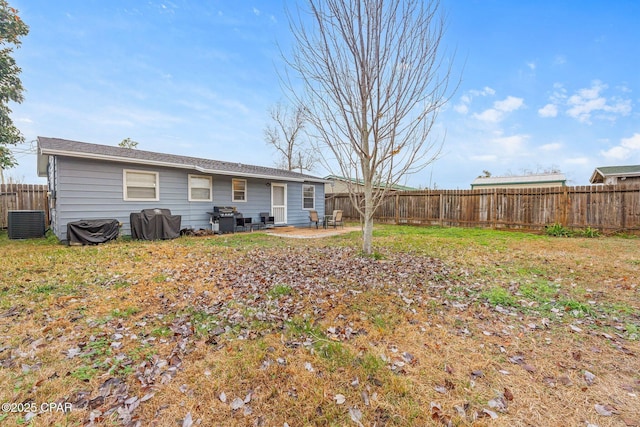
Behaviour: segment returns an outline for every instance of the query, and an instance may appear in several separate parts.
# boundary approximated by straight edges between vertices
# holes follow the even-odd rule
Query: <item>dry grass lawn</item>
[[[148,426],[405,426],[428,425],[477,426],[640,426],[640,240],[620,237],[558,238],[522,233],[485,230],[378,226],[375,233],[376,256],[362,257],[358,232],[311,239],[288,239],[259,232],[155,242],[120,241],[92,247],[66,247],[51,241],[10,241],[0,234],[0,378],[1,424],[45,426],[107,425]]]

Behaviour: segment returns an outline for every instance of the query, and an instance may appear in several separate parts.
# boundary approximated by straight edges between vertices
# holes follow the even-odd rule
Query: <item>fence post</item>
[[[561,225],[568,227],[568,222],[567,224],[568,218],[569,203],[568,192],[568,187],[565,186],[563,189],[563,205],[562,220]]]
[[[493,198],[492,196],[493,201],[492,205],[493,205],[492,213],[493,217],[492,224],[493,229],[497,229],[497,218],[498,214],[497,199],[497,188],[494,188],[493,191]]]

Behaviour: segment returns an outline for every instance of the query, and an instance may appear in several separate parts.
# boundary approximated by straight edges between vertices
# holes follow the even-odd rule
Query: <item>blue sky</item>
[[[31,30],[15,54],[26,91],[24,103],[12,106],[14,120],[29,142],[41,135],[116,146],[125,137],[139,142],[139,149],[269,166],[275,166],[276,154],[264,141],[263,130],[269,122],[268,107],[284,99],[276,69],[282,66],[279,45],[286,51],[292,41],[282,1],[173,0],[169,1],[79,0],[10,0]],[[571,185],[586,185],[594,167],[623,164],[640,164],[640,29],[640,2],[633,0],[599,1],[519,0],[441,0],[449,19],[444,43],[449,57],[455,53],[453,76],[462,79],[458,89],[438,117],[435,137],[446,136],[441,158],[420,173],[407,177],[405,184],[418,187],[465,188],[485,169],[496,175],[531,173],[555,167],[566,174]],[[42,182],[35,174],[35,156],[20,148],[19,167],[4,173],[26,183]],[[322,177],[327,172],[319,168],[313,173]]]

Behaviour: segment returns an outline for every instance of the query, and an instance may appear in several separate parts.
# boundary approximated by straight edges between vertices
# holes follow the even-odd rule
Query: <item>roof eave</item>
[[[592,175],[590,178],[590,183],[593,184],[597,183],[597,181],[598,175],[602,177],[602,181],[604,180],[604,176],[600,170],[596,168],[592,174]]]
[[[192,165],[144,159],[135,159],[131,158],[90,153],[81,153],[74,151],[59,150],[46,148],[40,148],[40,153],[44,155],[62,156],[98,160],[153,166],[167,167],[171,168],[193,170],[203,173],[215,175],[235,176],[252,178],[256,178],[285,181],[326,183],[330,181],[322,179],[315,179],[311,177],[302,177],[298,178],[290,177],[285,177],[267,174],[260,174],[244,172],[219,170],[204,168],[196,165]]]

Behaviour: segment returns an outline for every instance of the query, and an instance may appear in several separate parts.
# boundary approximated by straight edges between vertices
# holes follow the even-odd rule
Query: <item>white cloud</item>
[[[554,59],[553,64],[557,66],[559,65],[563,65],[567,62],[566,57],[567,56],[563,55],[559,54],[560,55],[556,55]]]
[[[635,133],[634,135],[628,138],[625,138],[621,139],[621,145],[628,148],[633,150],[637,150],[640,149],[640,133]]]
[[[469,93],[474,96],[491,96],[495,95],[495,90],[487,86],[486,86],[481,90],[470,90]]]
[[[496,101],[493,107],[499,111],[508,112],[514,111],[520,108],[523,104],[523,99],[511,96],[508,96],[505,100],[501,101]]]
[[[509,154],[513,154],[522,150],[525,143],[529,138],[529,135],[519,134],[518,135],[514,135],[503,137],[493,138],[492,143],[498,148],[499,152]]]
[[[640,151],[640,133],[633,133],[635,134],[628,138],[622,138],[619,145],[613,147],[608,150],[600,152],[602,156],[610,160],[623,160],[629,158],[631,155]]]
[[[503,115],[503,113],[495,109],[488,109],[481,113],[477,113],[473,115],[473,117],[481,121],[489,122],[493,122],[494,123],[498,122],[502,119]]]
[[[533,72],[536,68],[536,63],[534,62],[527,62],[526,64]]]
[[[462,114],[467,114],[469,109],[468,105],[464,104],[459,104],[454,106],[454,110],[459,113]]]
[[[548,104],[538,110],[538,115],[541,117],[545,118],[556,117],[558,113],[558,107],[554,104]]]
[[[545,144],[539,147],[543,151],[554,151],[558,150],[562,148],[562,144],[558,143],[548,143],[550,144]]]
[[[629,150],[621,146],[615,146],[610,149],[605,151],[600,151],[601,155],[608,159],[613,160],[622,160],[626,159],[629,155]]]
[[[631,101],[615,97],[608,99],[600,94],[606,90],[609,86],[597,80],[593,82],[591,87],[578,90],[577,93],[569,97],[566,103],[568,107],[567,114],[582,123],[590,124],[592,115],[597,114],[597,118],[602,118],[614,121],[617,115],[627,116],[631,111]]]
[[[485,96],[492,96],[495,94],[495,90],[487,86],[480,90],[474,89],[468,91],[460,97],[460,103],[454,106],[455,111],[461,114],[467,114],[469,110],[469,106],[471,103],[474,97]]]
[[[473,117],[479,120],[489,122],[498,122],[502,120],[507,113],[518,110],[520,108],[524,105],[523,99],[511,96],[509,96],[501,101],[495,101],[492,108],[479,113],[474,114]]]
[[[253,12],[256,16],[260,16],[261,13],[260,10],[254,7],[252,10],[253,10]]]

